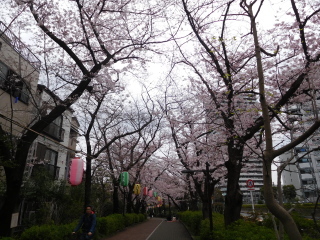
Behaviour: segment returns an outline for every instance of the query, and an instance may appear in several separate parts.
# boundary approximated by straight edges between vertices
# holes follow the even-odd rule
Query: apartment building
[[[316,150],[320,145],[320,132],[319,128],[309,139],[291,150],[280,156],[280,161],[283,162],[290,160],[290,164],[287,166],[282,174],[283,185],[294,185],[296,189],[297,194],[301,201],[314,202],[319,194],[317,192],[320,187],[320,151]],[[307,102],[291,107],[292,121],[299,124],[294,124],[294,127],[291,132],[291,139],[293,140],[299,136],[303,132],[313,123],[312,119],[314,115],[313,107],[311,102]],[[316,104],[320,103],[317,99]]]
[[[44,114],[48,113],[60,99],[51,91],[43,85],[38,84],[40,72],[40,60],[26,46],[4,23],[0,22],[0,124],[1,128],[15,138],[19,138],[30,126]],[[26,180],[39,169],[46,169],[54,181],[66,179],[68,175],[69,159],[74,156],[76,147],[77,131],[79,124],[77,120],[73,115],[72,109],[68,109],[64,114],[52,122],[38,137],[33,143],[29,151],[25,175]]]
[[[32,123],[34,116],[34,105],[32,102],[31,96],[36,94],[40,68],[40,60],[23,44],[19,38],[15,36],[13,32],[9,29],[0,21],[0,100],[0,122],[2,129],[17,137],[19,137],[25,130],[23,126],[27,127]],[[14,124],[13,122],[19,123],[21,125]]]
[[[67,180],[70,159],[75,156],[76,145],[77,141],[79,124],[76,117],[73,116],[73,109],[67,109],[62,115],[49,124],[35,141],[29,151],[29,156],[27,162],[27,166],[25,174],[27,178],[35,174],[40,170],[46,169],[53,180]],[[39,115],[49,113],[56,103],[56,102],[61,101],[53,92],[43,85],[38,84],[37,96],[39,100],[38,105],[41,112]]]

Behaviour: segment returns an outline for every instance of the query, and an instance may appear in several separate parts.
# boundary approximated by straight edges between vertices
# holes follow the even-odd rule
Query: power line
[[[51,138],[44,134],[38,132],[12,119],[11,119],[0,113],[0,118],[2,118],[9,122],[14,124],[26,130],[31,131],[35,133],[39,136],[44,137],[42,138],[48,139],[58,145],[70,151],[77,153],[81,153],[85,155],[87,155],[88,154],[82,151],[78,151],[70,148]]]

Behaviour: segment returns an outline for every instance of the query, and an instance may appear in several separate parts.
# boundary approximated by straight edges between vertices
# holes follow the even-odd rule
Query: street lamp
[[[216,170],[214,169],[209,169],[209,165],[210,166],[208,162],[206,162],[206,169],[194,170],[182,170],[181,173],[188,173],[190,174],[198,172],[203,172],[205,175],[205,182],[207,198],[209,202],[209,215],[210,229],[211,234],[213,230],[212,210],[211,201],[211,197],[209,193],[209,182],[210,172],[214,172]]]

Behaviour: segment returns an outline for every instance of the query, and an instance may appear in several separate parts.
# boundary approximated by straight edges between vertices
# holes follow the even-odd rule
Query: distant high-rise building
[[[283,162],[290,160],[290,164],[285,169],[282,174],[283,185],[294,185],[296,189],[298,197],[303,201],[314,202],[318,196],[317,192],[320,187],[320,151],[316,150],[320,145],[320,132],[318,129],[309,139],[291,150],[280,156],[280,161]],[[290,108],[292,115],[292,122],[296,122],[291,132],[291,140],[295,139],[308,128],[310,127],[313,122],[314,114],[312,102],[305,102]],[[317,99],[316,104],[320,103]]]

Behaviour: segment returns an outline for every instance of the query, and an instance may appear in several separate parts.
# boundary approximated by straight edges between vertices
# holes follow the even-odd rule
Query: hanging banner
[[[144,187],[143,190],[143,195],[146,196],[148,195],[148,187]]]
[[[141,191],[141,189],[140,184],[135,184],[134,189],[135,190],[133,190],[135,195],[139,195]]]
[[[120,175],[120,185],[123,186],[128,186],[129,182],[129,173],[127,172],[122,172]]]
[[[80,184],[81,184],[83,177],[84,167],[84,163],[80,157],[75,157],[77,158],[72,158],[70,162],[69,174],[68,181],[72,186],[76,186]]]

